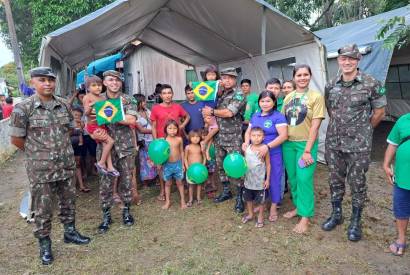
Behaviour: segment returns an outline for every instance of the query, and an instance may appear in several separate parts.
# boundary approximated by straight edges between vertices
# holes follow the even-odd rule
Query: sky
[[[13,55],[11,51],[12,50],[9,50],[2,39],[0,39],[0,67],[8,63],[13,61]]]

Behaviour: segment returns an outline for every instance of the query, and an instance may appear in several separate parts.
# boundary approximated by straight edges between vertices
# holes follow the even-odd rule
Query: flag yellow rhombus
[[[195,87],[193,91],[196,96],[202,100],[204,100],[208,98],[208,96],[214,92],[214,89],[210,86],[204,82],[202,82],[196,87]],[[204,90],[206,90],[205,94],[204,91]]]
[[[102,118],[103,118],[109,122],[111,122],[118,112],[118,108],[111,103],[112,102],[106,101],[102,108],[99,110],[98,115],[99,116]],[[109,110],[110,109],[112,110]]]

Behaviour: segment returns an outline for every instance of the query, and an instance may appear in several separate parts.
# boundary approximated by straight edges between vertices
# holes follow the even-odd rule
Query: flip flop
[[[120,175],[120,173],[116,170],[115,169],[111,171],[107,171],[107,174],[114,177],[119,177]]]
[[[241,220],[243,224],[245,224],[254,219],[252,218],[254,217],[250,217],[247,215],[245,216],[243,216],[242,220]]]
[[[87,193],[88,193],[92,190],[91,189],[84,187],[86,188],[80,188],[80,192]]]
[[[389,247],[390,252],[395,256],[403,256],[405,252],[405,250],[407,246],[404,242],[404,244],[400,244],[396,242],[393,242]],[[400,254],[399,251],[401,248],[402,250],[402,251]],[[394,250],[391,248],[394,247]]]
[[[256,228],[260,228],[264,227],[264,223],[262,222],[257,221],[255,225]]]
[[[270,222],[276,222],[278,219],[278,215],[270,215],[268,219]]]
[[[96,166],[97,172],[101,175],[107,175],[108,173],[108,172],[104,167],[97,163],[95,163],[95,168]]]

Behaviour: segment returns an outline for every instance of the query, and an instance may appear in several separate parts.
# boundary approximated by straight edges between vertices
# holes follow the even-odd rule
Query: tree
[[[38,65],[38,56],[42,38],[47,34],[108,4],[114,0],[72,0],[68,1],[62,0],[12,0],[12,10],[16,27],[17,36],[19,41],[20,47],[25,68],[30,68]],[[11,45],[7,31],[7,24],[5,19],[4,8],[0,5],[0,31],[2,36],[8,45]]]
[[[384,39],[384,47],[388,49],[392,50],[397,47],[399,49],[406,45],[410,44],[410,25],[406,25],[406,20],[404,16],[395,16],[387,21],[381,28],[378,32],[376,36],[377,39]]]

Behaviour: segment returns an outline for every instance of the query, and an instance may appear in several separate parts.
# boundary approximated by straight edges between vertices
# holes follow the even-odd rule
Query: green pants
[[[288,177],[293,202],[297,210],[297,214],[302,217],[314,217],[314,174],[316,166],[318,144],[317,140],[310,151],[315,163],[305,168],[299,168],[298,162],[304,151],[306,143],[305,141],[286,141],[282,146],[284,162]]]

